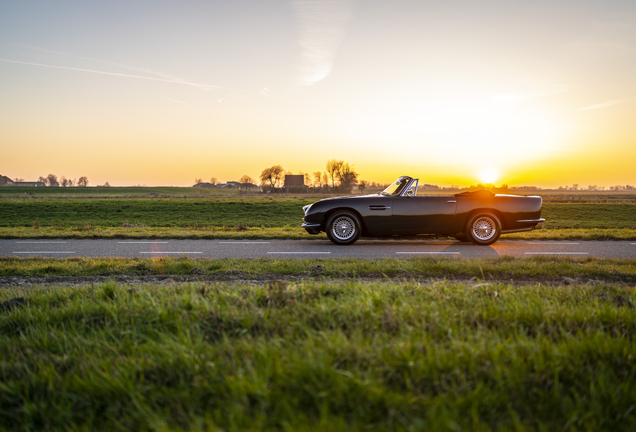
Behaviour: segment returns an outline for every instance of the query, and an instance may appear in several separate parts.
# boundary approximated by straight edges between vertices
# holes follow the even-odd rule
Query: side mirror
[[[413,196],[414,194],[413,190],[411,189],[409,189],[406,194],[407,197]]]

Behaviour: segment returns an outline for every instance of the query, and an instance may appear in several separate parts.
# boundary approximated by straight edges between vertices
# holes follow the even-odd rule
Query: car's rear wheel
[[[328,238],[334,243],[338,245],[349,245],[354,243],[359,238],[361,231],[361,224],[358,218],[354,213],[347,211],[338,211],[329,217],[326,226],[326,233]]]
[[[496,242],[499,238],[501,234],[501,224],[498,218],[494,214],[488,213],[480,213],[471,217],[468,222],[465,233],[467,237],[467,239],[476,245],[490,245]]]

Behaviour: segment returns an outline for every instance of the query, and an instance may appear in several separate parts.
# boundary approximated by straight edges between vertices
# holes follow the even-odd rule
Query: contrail
[[[613,100],[589,106],[580,109],[577,111],[591,110],[603,108],[613,106],[622,103],[626,101],[625,99],[620,99],[622,100]]]
[[[142,68],[122,64],[114,62],[86,57],[68,53],[41,48],[23,44],[6,42],[5,44],[48,53],[86,60],[123,68],[152,74],[164,79],[188,83],[187,81],[164,73]]]
[[[76,68],[43,64],[18,61],[0,58],[0,61],[5,62],[19,64],[38,66],[52,68],[85,72],[108,75],[115,76],[132,78],[156,81],[173,83],[176,84],[182,84],[196,87],[213,89],[236,90],[234,89],[211,85],[193,83],[182,81],[158,78],[148,77],[126,74],[93,70],[89,69]]]

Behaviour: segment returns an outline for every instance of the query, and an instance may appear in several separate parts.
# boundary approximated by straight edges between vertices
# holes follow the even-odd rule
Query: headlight
[[[305,206],[304,205],[303,210],[305,215],[307,215],[307,214],[309,210],[312,206],[314,204],[310,204]]]

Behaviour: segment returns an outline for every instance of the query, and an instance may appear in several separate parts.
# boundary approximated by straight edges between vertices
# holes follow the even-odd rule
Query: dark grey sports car
[[[522,196],[494,194],[486,190],[459,193],[454,195],[428,195],[418,196],[417,192],[419,180],[403,175],[379,194],[324,199],[304,207],[305,215],[302,226],[311,234],[318,234],[323,230],[332,242],[339,245],[350,245],[360,237],[410,236],[425,235],[444,237],[453,237],[461,241],[469,241],[477,245],[489,245],[495,243],[502,234],[532,230],[545,220],[541,218],[542,197],[536,196]]]

